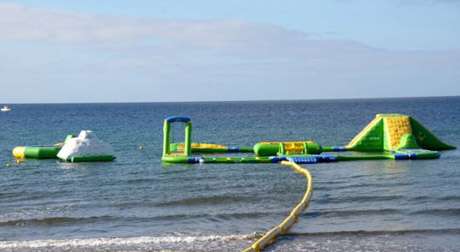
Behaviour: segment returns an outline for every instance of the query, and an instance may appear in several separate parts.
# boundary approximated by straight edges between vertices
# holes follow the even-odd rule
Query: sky
[[[0,103],[127,102],[204,101],[314,99],[438,96],[460,95],[460,0],[329,0],[315,1],[229,0],[225,1],[197,0],[193,1],[177,0],[162,1],[140,0],[124,1],[110,0],[81,0],[77,1],[51,0],[0,1]]]

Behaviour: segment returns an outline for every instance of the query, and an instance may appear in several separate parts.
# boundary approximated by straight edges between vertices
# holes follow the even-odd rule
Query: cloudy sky
[[[192,1],[176,0],[161,1],[141,0],[126,1],[104,0],[85,0],[73,1],[53,0],[31,1],[0,1],[0,103],[186,101],[255,100],[430,96],[460,95],[460,0],[325,0],[311,1],[229,0],[225,1],[199,0]]]

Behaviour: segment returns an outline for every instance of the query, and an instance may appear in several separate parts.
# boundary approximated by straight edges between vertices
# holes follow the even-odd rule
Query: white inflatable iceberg
[[[111,161],[115,159],[114,153],[113,149],[110,144],[104,142],[97,138],[93,132],[89,130],[82,130],[78,136],[79,137],[67,138],[62,148],[57,155],[59,159],[69,162],[84,162],[107,161]]]

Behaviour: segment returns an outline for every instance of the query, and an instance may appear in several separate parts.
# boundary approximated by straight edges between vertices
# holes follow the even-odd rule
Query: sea
[[[9,104],[13,111],[0,114],[0,251],[240,251],[248,246],[265,231],[282,221],[304,194],[305,178],[280,164],[188,164],[166,165],[161,163],[163,118],[173,115],[191,116],[193,125],[193,141],[225,144],[233,146],[251,146],[260,141],[279,140],[314,140],[323,145],[345,145],[379,113],[400,113],[412,116],[445,142],[460,148],[460,97],[357,99],[335,100],[217,102],[80,104]],[[289,233],[280,237],[265,251],[460,251],[460,153],[459,149],[442,152],[440,159],[404,161],[387,160],[342,162],[305,165],[313,175],[313,196],[309,208],[305,210]],[[55,160],[28,160],[17,163],[10,153],[13,147],[23,145],[49,145],[63,141],[66,136],[87,129],[92,130],[99,138],[113,146],[117,157],[114,162],[98,163],[66,163]],[[173,130],[174,139],[183,139],[183,129],[178,127]]]

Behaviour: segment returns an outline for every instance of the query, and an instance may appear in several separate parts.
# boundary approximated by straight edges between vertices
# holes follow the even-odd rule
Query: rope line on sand
[[[304,168],[291,160],[289,161],[282,161],[281,164],[289,166],[297,173],[304,175],[306,180],[306,189],[304,195],[298,204],[293,208],[288,216],[279,224],[269,230],[260,238],[247,248],[242,251],[244,252],[258,252],[262,250],[266,247],[275,242],[277,237],[288,232],[291,227],[296,223],[299,216],[308,206],[310,202],[313,190],[313,182],[312,177],[308,169]]]

